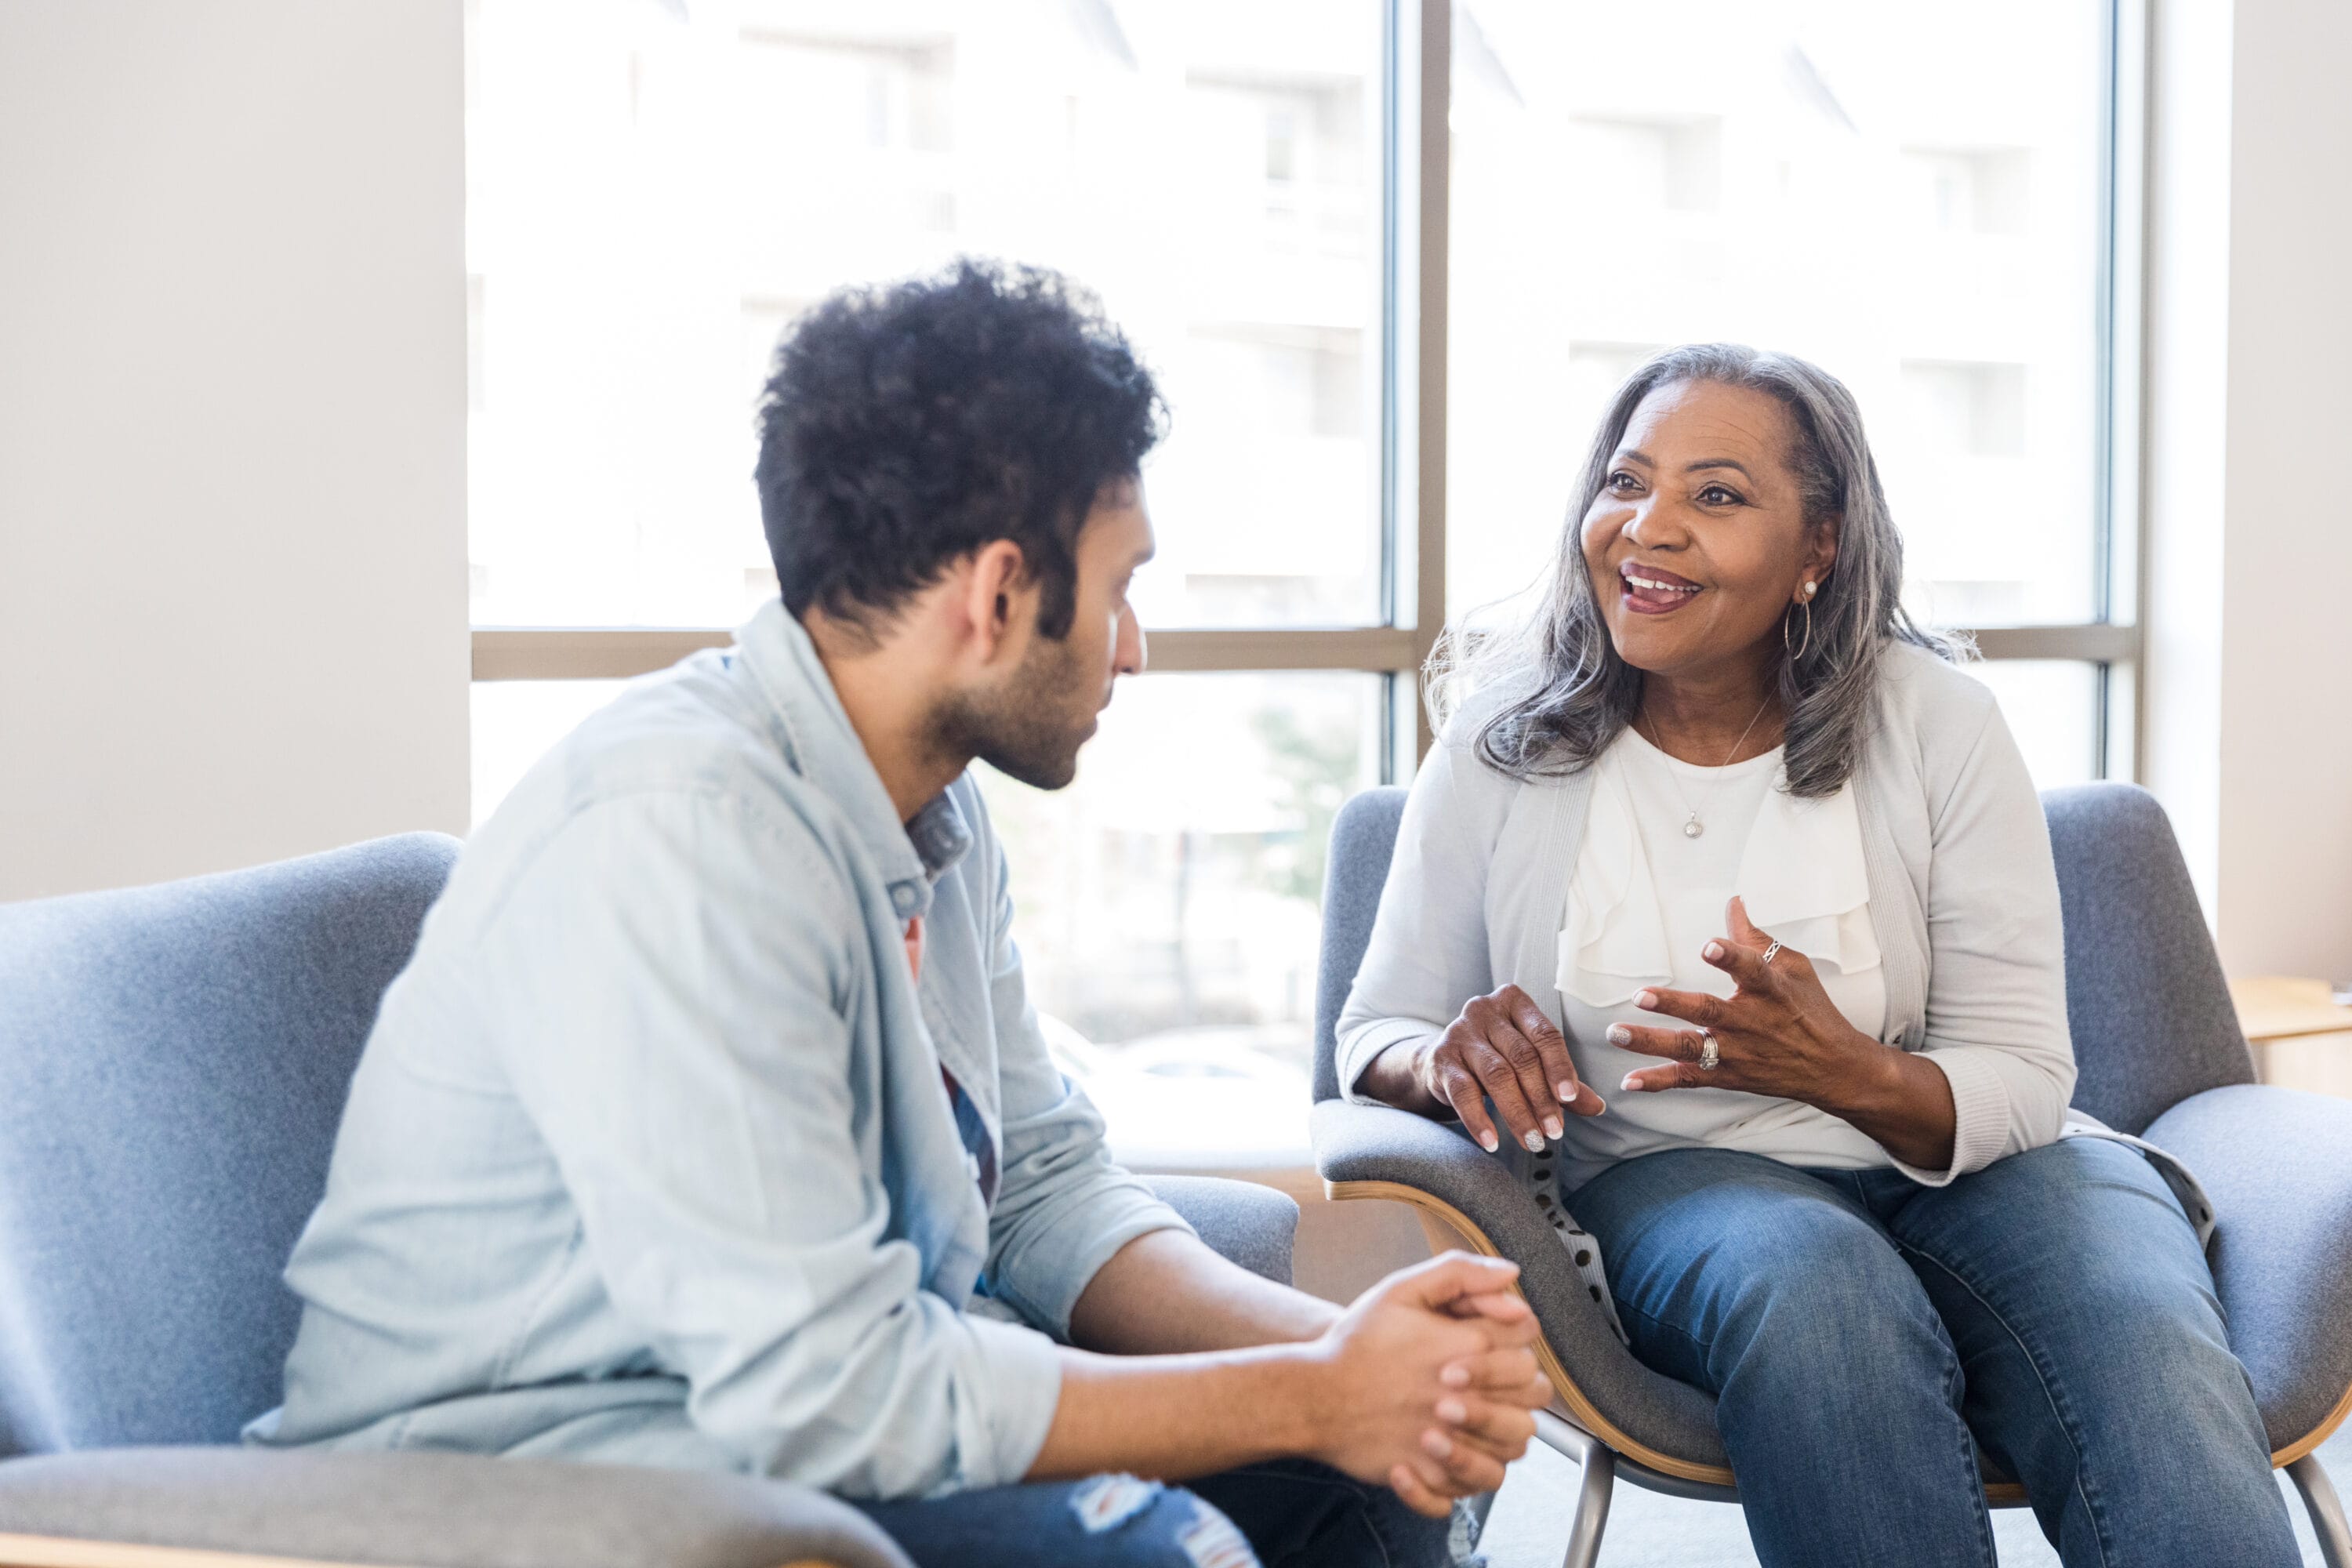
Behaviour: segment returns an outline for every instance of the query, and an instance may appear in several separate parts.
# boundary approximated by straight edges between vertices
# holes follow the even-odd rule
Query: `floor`
[[[1674,1500],[1620,1483],[1599,1560],[1603,1568],[1756,1568],[1739,1511],[1730,1506]],[[1538,1446],[1511,1470],[1494,1508],[1485,1542],[1491,1568],[1557,1568],[1563,1552],[1579,1477],[1574,1463]],[[1996,1510],[1994,1527],[2002,1568],[2058,1568],[2059,1559],[2043,1539],[2030,1509]],[[2340,1495],[2352,1500],[2352,1426],[2346,1426],[2319,1451]],[[2279,1478],[2307,1563],[2315,1568],[2321,1561],[2299,1496],[2282,1473]]]

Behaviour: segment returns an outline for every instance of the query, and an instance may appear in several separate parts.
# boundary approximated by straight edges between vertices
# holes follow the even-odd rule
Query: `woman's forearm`
[[[1860,1071],[1839,1079],[1831,1094],[1816,1101],[1820,1108],[1848,1121],[1885,1148],[1897,1160],[1921,1170],[1940,1171],[1948,1167],[1954,1155],[1958,1111],[1948,1079],[1943,1070],[1923,1057],[1872,1040],[1857,1032]]]
[[[1433,1119],[1449,1121],[1455,1119],[1452,1107],[1437,1100],[1422,1082],[1416,1068],[1416,1042],[1407,1040],[1392,1044],[1375,1056],[1358,1077],[1356,1092],[1388,1105]]]

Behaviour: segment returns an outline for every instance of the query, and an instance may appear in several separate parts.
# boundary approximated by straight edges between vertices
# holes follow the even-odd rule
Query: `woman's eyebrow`
[[[1684,472],[1687,474],[1713,468],[1728,468],[1736,471],[1753,481],[1754,476],[1745,466],[1737,460],[1726,458],[1701,459],[1685,465]]]

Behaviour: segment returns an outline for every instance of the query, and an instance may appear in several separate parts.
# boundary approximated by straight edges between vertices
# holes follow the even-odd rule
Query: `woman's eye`
[[[1742,500],[1738,494],[1720,485],[1709,485],[1702,489],[1698,499],[1705,504],[1714,506],[1739,505]]]
[[[1638,484],[1636,478],[1628,472],[1622,470],[1611,474],[1607,482],[1608,489],[1616,493],[1624,493]]]

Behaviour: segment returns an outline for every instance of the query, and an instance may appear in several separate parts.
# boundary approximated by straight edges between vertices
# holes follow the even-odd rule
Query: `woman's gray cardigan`
[[[2076,1076],[2067,1022],[2059,896],[2044,816],[2025,764],[1988,688],[1924,649],[1890,641],[1882,662],[1880,702],[1853,779],[1886,994],[1885,1043],[1923,1054],[1949,1078],[1958,1117],[1951,1165],[1940,1171],[1903,1170],[1933,1185],[2059,1137]],[[1468,999],[1516,982],[1558,1025],[1557,942],[1591,796],[1591,772],[1521,784],[1484,764],[1472,750],[1478,723],[1493,706],[1473,701],[1424,761],[1403,813],[1392,864],[1364,960],[1337,1029],[1339,1080],[1352,1098],[1365,1065],[1391,1044],[1439,1037]]]

